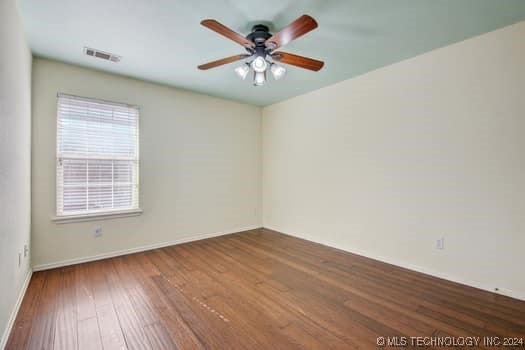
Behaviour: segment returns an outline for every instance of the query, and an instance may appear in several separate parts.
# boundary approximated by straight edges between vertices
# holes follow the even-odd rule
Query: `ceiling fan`
[[[246,60],[242,66],[235,68],[235,71],[240,78],[244,80],[252,69],[254,73],[254,78],[253,82],[255,86],[262,86],[266,81],[266,73],[269,69],[275,80],[282,78],[286,74],[286,69],[282,66],[277,64],[276,62],[287,64],[314,71],[318,71],[323,67],[324,62],[310,58],[275,50],[285,45],[299,37],[317,28],[318,24],[313,18],[307,15],[303,15],[294,21],[277,33],[273,34],[269,32],[269,28],[261,24],[254,25],[250,34],[245,37],[223,25],[217,21],[212,19],[206,19],[200,22],[202,25],[230,39],[243,46],[248,53],[236,55],[199,65],[198,69],[205,70],[241,60]]]

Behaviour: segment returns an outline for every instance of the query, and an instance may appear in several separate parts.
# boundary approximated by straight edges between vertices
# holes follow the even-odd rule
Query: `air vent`
[[[120,56],[99,50],[87,47],[84,47],[84,53],[89,56],[95,57],[113,62],[118,62],[120,61],[122,57]]]

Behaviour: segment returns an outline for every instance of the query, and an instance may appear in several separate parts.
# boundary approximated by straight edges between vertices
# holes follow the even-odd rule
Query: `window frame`
[[[58,92],[56,99],[56,120],[57,124],[55,138],[55,215],[51,219],[56,223],[80,222],[84,221],[100,220],[141,215],[143,211],[140,206],[141,202],[140,187],[140,115],[141,111],[140,106],[118,102],[95,98],[74,95]],[[136,158],[132,161],[136,161],[136,191],[132,189],[132,196],[136,194],[136,208],[134,207],[121,209],[121,208],[98,209],[90,211],[76,212],[68,214],[63,212],[59,215],[59,205],[58,201],[59,189],[59,164],[63,159],[63,155],[59,151],[59,127],[60,120],[59,111],[60,97],[76,99],[84,101],[136,109],[137,113],[136,128],[137,126],[135,147]],[[62,172],[61,183],[63,196],[64,177]],[[118,161],[118,158],[108,158],[108,160]]]

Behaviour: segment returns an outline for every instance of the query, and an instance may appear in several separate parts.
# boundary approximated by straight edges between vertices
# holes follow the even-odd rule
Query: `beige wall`
[[[503,292],[525,299],[525,146],[525,21],[518,24],[413,58],[343,82],[268,107],[263,110],[263,226],[287,233],[491,290],[497,287]],[[435,250],[436,239],[445,237],[445,250]]]
[[[19,296],[30,269],[29,256],[23,257],[24,245],[30,243],[30,202],[31,110],[31,54],[27,46],[25,36],[15,0],[2,0],[0,4],[0,278],[0,350],[8,337],[7,330],[11,323]],[[21,263],[19,267],[18,253],[22,254]]]
[[[260,108],[237,103],[81,68],[36,57],[33,67],[33,122],[32,225],[33,263],[36,268],[59,262],[72,261],[117,251],[201,237],[202,235],[236,231],[260,226]],[[141,106],[140,125],[140,197],[143,216],[77,223],[56,224],[50,220],[55,213],[55,169],[56,97],[58,92],[135,104]],[[92,231],[95,226],[102,227],[103,237],[94,238]]]

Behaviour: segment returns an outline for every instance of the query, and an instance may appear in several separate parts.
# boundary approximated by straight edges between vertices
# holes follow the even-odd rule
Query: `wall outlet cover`
[[[99,226],[97,226],[93,228],[93,233],[94,237],[98,237],[102,236],[102,228]]]

